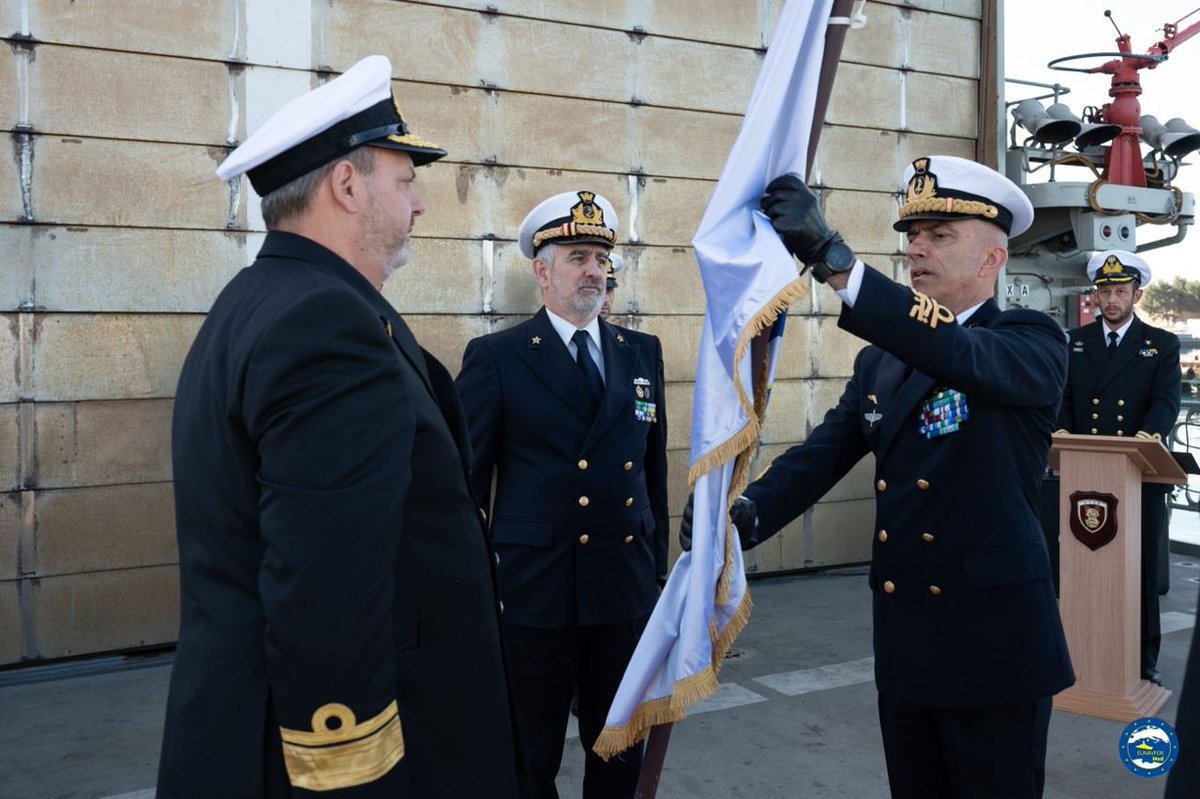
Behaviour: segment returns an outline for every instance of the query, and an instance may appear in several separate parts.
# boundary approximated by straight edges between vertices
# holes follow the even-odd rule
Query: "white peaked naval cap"
[[[222,162],[215,173],[219,179],[229,180],[246,173],[256,192],[262,197],[310,171],[344,156],[359,146],[371,145],[409,152],[415,165],[430,163],[446,155],[445,149],[411,132],[392,93],[390,60],[381,54],[363,58],[340,76],[288,102],[255,131]]]

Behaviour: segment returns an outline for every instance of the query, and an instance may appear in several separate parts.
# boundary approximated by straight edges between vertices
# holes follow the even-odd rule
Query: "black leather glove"
[[[730,517],[738,534],[742,551],[751,549],[759,543],[757,536],[757,512],[755,503],[744,497],[739,497],[734,502],[730,512]],[[684,552],[691,552],[692,544],[693,510],[694,496],[690,493],[683,512],[678,538],[679,544]]]
[[[802,262],[810,266],[832,260],[829,269],[814,269],[814,276],[824,282],[832,272],[846,271],[853,262],[853,256],[839,234],[828,227],[815,194],[795,175],[788,174],[776,178],[767,187],[760,204],[788,251]],[[850,265],[842,266],[848,257]],[[839,249],[831,253],[838,244]]]

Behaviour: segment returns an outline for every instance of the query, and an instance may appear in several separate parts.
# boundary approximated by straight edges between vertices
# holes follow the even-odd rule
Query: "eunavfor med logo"
[[[1156,718],[1141,718],[1128,725],[1119,736],[1119,753],[1122,761],[1129,771],[1140,777],[1157,777],[1166,774],[1174,764],[1178,755],[1178,739],[1174,730],[1168,723]]]

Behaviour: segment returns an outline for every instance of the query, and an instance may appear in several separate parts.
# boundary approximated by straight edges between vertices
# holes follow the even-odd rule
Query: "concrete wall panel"
[[[440,360],[452,376],[456,376],[461,368],[462,355],[468,342],[472,339],[498,329],[489,326],[489,319],[476,316],[430,315],[406,315],[405,318],[421,346]],[[520,321],[519,317],[497,320],[505,327]]]
[[[61,576],[33,580],[34,621],[37,631],[38,657],[53,658],[161,644],[174,641],[178,632],[179,606],[178,566],[169,566]]]
[[[37,47],[36,57],[29,62],[30,121],[41,134],[223,145],[228,138],[233,99],[229,68],[217,62],[49,45]]]
[[[38,403],[36,411],[37,441],[37,486],[42,489],[48,489],[132,483],[170,482],[171,476],[170,436],[173,401],[168,399],[52,403]]]
[[[34,214],[38,222],[74,225],[224,229],[228,219],[229,187],[214,177],[214,170],[226,154],[223,148],[49,136],[39,136],[35,139],[32,184]],[[61,186],[72,186],[71,191],[61,191]]]
[[[20,574],[20,540],[22,525],[21,492],[11,491],[0,494],[0,585],[4,585],[4,581],[17,579]]]
[[[0,491],[11,491],[20,487],[21,472],[20,435],[18,420],[19,407],[16,403],[0,404]]]
[[[239,4],[223,0],[124,0],[120,3],[94,2],[65,2],[61,0],[29,0],[31,32],[38,40],[97,48],[219,59],[228,57],[235,45],[237,34],[242,28],[235,17]]]
[[[201,315],[134,315],[49,314],[38,316],[35,322],[35,350],[34,355],[35,397],[41,401],[64,401],[94,399],[147,399],[173,397],[182,363],[203,319]]]
[[[0,402],[9,403],[14,402],[32,392],[32,386],[22,386],[22,363],[19,345],[21,321],[19,313],[0,314]]]
[[[0,581],[0,663],[8,664],[17,662],[21,658],[23,642],[19,598],[19,585],[16,581],[8,582]]]
[[[245,232],[132,228],[27,226],[0,225],[0,251],[21,253],[18,258],[31,275],[29,283],[15,281],[4,288],[0,307],[11,311],[30,297],[40,310],[52,312],[207,312],[221,289],[255,254],[247,252]]]
[[[44,578],[58,575],[128,569],[177,563],[178,559],[175,537],[173,491],[170,483],[148,483],[39,491],[36,504],[37,574]]]

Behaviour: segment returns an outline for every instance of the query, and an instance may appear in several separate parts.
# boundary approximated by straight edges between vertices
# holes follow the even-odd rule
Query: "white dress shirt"
[[[577,350],[573,337],[578,329],[573,323],[557,315],[548,308],[546,308],[547,315],[554,329],[559,335],[566,346],[573,360],[577,360]],[[598,318],[594,318],[586,327],[582,328],[588,334],[588,351],[599,370],[602,381],[606,380],[602,349],[600,345]]]

